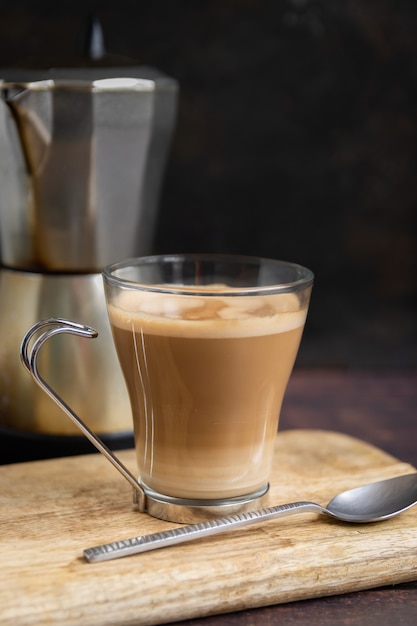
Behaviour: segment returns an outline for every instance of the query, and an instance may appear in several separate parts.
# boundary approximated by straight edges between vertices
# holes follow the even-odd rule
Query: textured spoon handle
[[[295,502],[253,511],[185,526],[152,534],[145,535],[101,545],[84,550],[84,555],[88,562],[96,562],[115,559],[178,544],[187,542],[211,535],[217,534],[280,516],[285,516],[310,511],[323,512],[323,508],[319,505],[309,502]]]

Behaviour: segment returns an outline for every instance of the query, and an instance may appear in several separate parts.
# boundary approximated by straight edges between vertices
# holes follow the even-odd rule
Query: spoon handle
[[[164,531],[109,543],[89,548],[84,550],[84,556],[88,562],[96,562],[115,559],[178,544],[187,542],[211,535],[217,534],[280,516],[286,516],[309,511],[324,512],[324,508],[314,503],[301,501],[228,516],[223,518],[211,520],[195,524],[187,525]]]

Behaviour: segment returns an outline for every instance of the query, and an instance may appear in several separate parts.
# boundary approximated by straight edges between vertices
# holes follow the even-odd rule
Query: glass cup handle
[[[146,495],[136,478],[112,452],[88,427],[45,381],[39,373],[37,359],[39,351],[45,342],[56,335],[64,333],[77,335],[88,338],[94,338],[98,336],[98,332],[93,328],[62,318],[50,318],[38,322],[29,329],[23,338],[20,349],[20,354],[23,364],[36,382],[47,394],[68,416],[95,447],[102,453],[133,487],[134,493],[134,501],[140,512],[146,511]]]

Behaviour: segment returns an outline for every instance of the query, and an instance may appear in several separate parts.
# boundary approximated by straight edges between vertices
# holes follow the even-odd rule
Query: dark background
[[[89,17],[96,15],[102,24],[108,53],[156,67],[179,81],[181,92],[177,124],[161,200],[155,252],[219,252],[252,254],[290,260],[309,266],[317,276],[299,361],[299,365],[377,368],[417,367],[417,274],[416,270],[417,210],[417,3],[413,0],[260,0],[164,1],[36,1],[0,0],[0,66],[27,67],[83,64]]]

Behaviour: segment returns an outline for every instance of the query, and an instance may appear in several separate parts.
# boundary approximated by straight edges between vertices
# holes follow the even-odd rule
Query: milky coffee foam
[[[122,329],[162,335],[197,337],[231,337],[258,336],[289,331],[304,325],[307,309],[300,309],[300,303],[296,293],[289,293],[247,296],[233,295],[222,296],[220,286],[209,286],[211,292],[215,289],[220,295],[188,295],[161,293],[133,290],[120,291],[108,306],[109,314],[112,324]]]

